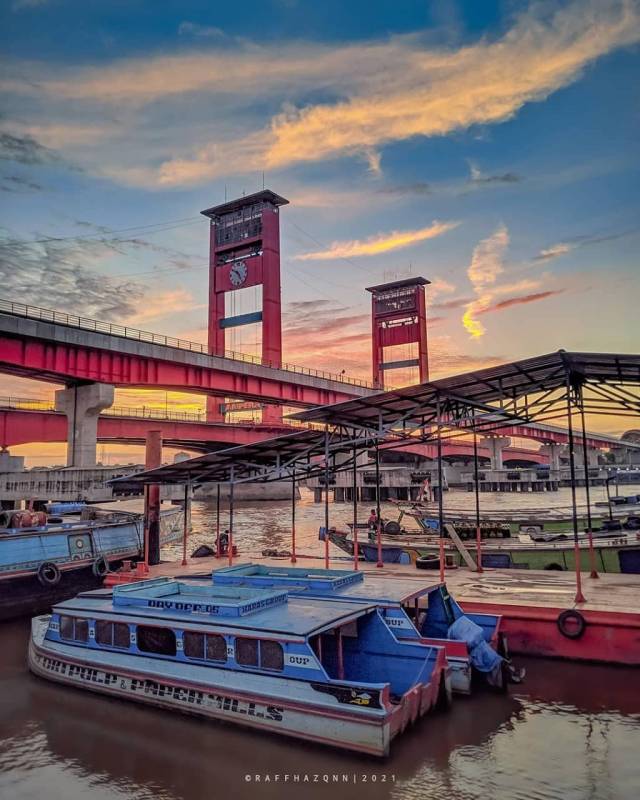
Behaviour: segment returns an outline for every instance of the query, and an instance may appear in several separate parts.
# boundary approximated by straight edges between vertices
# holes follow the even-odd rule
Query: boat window
[[[183,632],[183,649],[185,657],[193,658],[204,659],[204,634],[193,632]]]
[[[60,637],[65,640],[85,642],[88,642],[88,632],[89,628],[87,620],[74,618],[69,616],[60,616]]]
[[[235,647],[235,655],[237,663],[244,666],[258,666],[258,640],[247,638],[236,638]]]
[[[89,628],[88,624],[88,620],[80,619],[75,619],[75,632],[74,637],[76,641],[88,642],[88,632]]]
[[[113,644],[115,647],[128,649],[130,645],[130,635],[129,626],[125,623],[114,623],[113,628],[114,632],[113,637]]]
[[[175,634],[171,629],[145,626],[137,626],[137,643],[139,650],[154,654],[176,656],[176,638]]]
[[[67,616],[60,616],[60,636],[62,639],[73,640],[74,636],[74,618]]]
[[[227,661],[227,647],[225,638],[220,635],[207,635],[206,639],[207,659],[217,661]]]
[[[95,627],[95,639],[97,644],[103,645],[112,646],[113,642],[113,625],[110,621],[98,620]]]
[[[284,659],[283,648],[278,642],[266,640],[261,640],[260,645],[260,666],[265,669],[277,670],[282,671],[284,667]]]
[[[130,644],[129,628],[126,623],[115,623],[105,620],[97,620],[95,628],[95,637],[96,643],[105,646],[111,646],[124,649],[128,649]]]

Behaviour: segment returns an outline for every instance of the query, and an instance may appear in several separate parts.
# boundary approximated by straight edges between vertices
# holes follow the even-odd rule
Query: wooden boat
[[[108,506],[91,506],[82,513],[91,519],[80,519],[76,516],[48,518],[42,511],[28,519],[11,512],[7,518],[12,524],[17,521],[42,523],[18,527],[0,527],[0,620],[39,613],[49,610],[54,603],[72,597],[80,591],[100,587],[108,571],[121,565],[124,560],[137,560],[143,556],[143,518],[141,513],[116,508],[116,503]],[[162,546],[182,536],[183,514],[181,506],[161,507],[160,536]]]
[[[34,618],[28,656],[30,669],[37,675],[69,685],[211,719],[224,720],[260,730],[385,757],[394,738],[431,709],[449,700],[449,679],[444,650],[414,641],[399,641],[383,621],[376,605],[289,597],[288,592],[208,585],[193,585],[166,577],[84,593],[55,607],[51,615]]]
[[[528,536],[521,538],[489,539],[482,542],[482,567],[512,569],[575,570],[575,550],[573,537],[565,535],[564,539],[548,542],[536,542]],[[640,574],[640,539],[636,530],[594,537],[595,566],[599,571],[632,574]],[[439,538],[436,531],[428,534],[420,532],[414,533],[405,531],[399,535],[381,537],[382,562],[423,565],[418,559],[430,560],[434,568],[438,569],[439,549]],[[331,528],[328,535],[330,541],[353,557],[354,546],[352,533]],[[360,559],[375,563],[378,558],[377,540],[374,535],[363,541],[359,539],[358,548]],[[447,567],[460,567],[466,565],[462,555],[450,538],[445,538],[444,545]],[[588,572],[591,568],[588,537],[584,533],[579,538],[579,556],[581,569]],[[473,560],[477,560],[477,546],[475,541],[467,539],[464,543]],[[320,538],[324,539],[324,529],[320,528]]]
[[[212,576],[214,585],[232,586],[289,591],[289,595],[358,603],[375,603],[381,610],[382,619],[400,640],[414,640],[444,649],[451,669],[452,691],[468,695],[471,691],[473,670],[468,645],[465,641],[448,638],[448,630],[451,624],[465,613],[440,581],[427,582],[395,577],[365,575],[359,571],[332,570],[266,566],[248,563],[214,570]],[[494,649],[504,653],[507,649],[506,638],[500,632],[501,616],[486,614],[465,614],[482,629],[484,638]]]

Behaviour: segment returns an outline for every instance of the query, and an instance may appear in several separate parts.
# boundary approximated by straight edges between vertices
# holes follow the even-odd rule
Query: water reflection
[[[307,797],[340,800],[363,797],[409,800],[446,796],[448,800],[534,798],[542,800],[631,797],[640,780],[637,752],[640,747],[640,704],[635,670],[534,661],[527,663],[529,680],[517,693],[506,695],[487,693],[470,698],[457,698],[450,712],[427,717],[396,741],[391,757],[386,762],[170,713],[56,685],[30,676],[24,664],[29,625],[23,621],[3,625],[0,664],[0,795],[4,797],[109,800],[150,797],[171,800],[218,797],[251,798]],[[272,775],[272,783],[247,783],[245,775]],[[294,784],[295,775],[319,776],[319,783]],[[368,783],[352,783],[365,774]],[[321,783],[326,773],[330,784]]]

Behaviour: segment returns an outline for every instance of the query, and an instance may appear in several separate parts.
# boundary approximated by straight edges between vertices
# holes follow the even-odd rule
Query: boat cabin
[[[45,640],[108,654],[116,653],[230,671],[283,677],[314,682],[315,691],[334,693],[340,690],[351,703],[351,688],[367,684],[368,706],[382,708],[385,702],[391,703],[421,680],[427,680],[438,658],[438,650],[420,644],[399,642],[384,622],[375,604],[290,597],[287,590],[246,586],[196,585],[169,578],[157,578],[82,594],[53,608]]]
[[[481,627],[485,641],[497,649],[500,623],[500,615],[465,613],[441,582],[426,583],[414,579],[365,574],[361,571],[331,570],[272,566],[248,563],[214,570],[212,574],[213,585],[278,590],[287,590],[292,596],[322,598],[345,602],[374,604],[379,607],[382,619],[400,640],[413,640],[429,645],[443,648],[454,670],[453,685],[455,690],[466,693],[470,690],[471,674],[469,649],[466,642],[450,638],[448,632],[451,625],[463,615]]]

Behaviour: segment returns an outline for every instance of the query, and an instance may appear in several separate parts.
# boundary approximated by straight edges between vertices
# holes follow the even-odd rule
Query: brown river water
[[[455,698],[451,711],[427,717],[395,741],[390,759],[381,761],[212,722],[206,722],[49,683],[31,676],[25,667],[29,620],[20,620],[0,626],[0,798],[8,800],[123,800],[130,798],[158,798],[162,800],[199,800],[203,798],[364,798],[481,800],[625,800],[640,797],[640,670],[533,660],[520,661],[527,667],[527,681],[504,695],[487,692],[468,698]],[[290,506],[287,502],[239,506],[235,515],[236,540],[245,561],[265,547],[290,548]],[[321,555],[316,532],[325,512],[304,492],[297,513],[299,551]],[[213,543],[214,504],[194,503],[191,549],[201,542]],[[340,524],[352,519],[349,505],[331,507],[331,524]],[[507,501],[541,506],[551,495],[511,497]],[[456,493],[456,506],[472,499]],[[554,504],[563,504],[567,498],[553,497]],[[508,503],[493,495],[493,504]],[[179,548],[164,553],[170,558]]]

